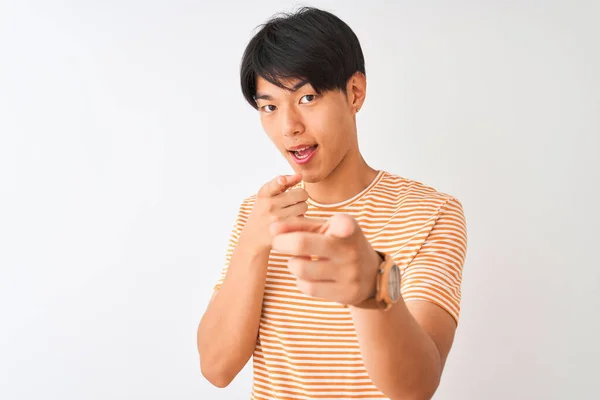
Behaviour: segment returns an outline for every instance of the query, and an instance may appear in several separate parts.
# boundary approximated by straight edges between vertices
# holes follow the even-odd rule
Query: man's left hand
[[[357,305],[374,295],[377,271],[382,259],[368,242],[356,220],[347,214],[337,214],[327,220],[308,218],[296,218],[272,224],[270,229],[273,238],[272,249],[291,256],[288,266],[292,274],[296,276],[299,290],[310,296],[350,305]]]

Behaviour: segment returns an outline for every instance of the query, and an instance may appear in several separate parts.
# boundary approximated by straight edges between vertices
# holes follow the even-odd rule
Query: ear
[[[349,105],[351,109],[351,113],[354,115],[361,109],[365,100],[366,94],[366,76],[360,72],[356,72],[348,81],[346,91],[347,89],[348,99]]]

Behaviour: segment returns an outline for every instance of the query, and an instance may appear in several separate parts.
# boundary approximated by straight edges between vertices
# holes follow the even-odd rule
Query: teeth
[[[310,154],[309,153],[305,154],[300,154],[303,152],[307,150],[311,149],[316,146],[305,146],[305,147],[294,150],[291,151],[297,159],[303,159],[307,158]]]

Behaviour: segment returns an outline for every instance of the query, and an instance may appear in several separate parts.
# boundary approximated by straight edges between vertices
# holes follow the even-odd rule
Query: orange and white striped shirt
[[[295,279],[287,269],[287,258],[273,250],[270,255],[257,344],[253,356],[254,379],[251,399],[386,399],[369,378],[361,357],[358,341],[349,309],[340,304],[310,297],[299,291],[295,284]],[[440,305],[458,322],[460,308],[462,271],[467,245],[466,224],[461,204],[454,198],[422,184],[380,170],[372,183],[360,193],[348,200],[337,204],[321,204],[309,199],[307,217],[326,219],[336,213],[347,213],[355,218],[374,249],[391,255],[400,267],[402,274],[402,296],[404,301],[425,300]],[[253,195],[242,202],[228,248],[225,267],[215,289],[219,288],[225,278],[228,263],[256,199]]]

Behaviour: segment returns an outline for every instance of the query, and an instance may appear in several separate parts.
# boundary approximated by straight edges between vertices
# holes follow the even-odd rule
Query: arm
[[[264,185],[259,191],[253,204],[247,203],[241,207],[236,226],[232,234],[229,245],[225,277],[221,286],[213,295],[205,313],[200,322],[197,333],[197,341],[202,374],[216,387],[225,387],[230,383],[244,366],[252,355],[255,348],[258,334],[271,242],[268,227],[272,221],[303,215],[307,208],[306,200],[309,195],[301,188],[286,190],[299,182],[300,175],[278,177]],[[252,209],[247,218],[244,216]]]
[[[224,387],[228,385],[245,365],[251,356],[255,348],[259,325],[269,253],[269,249],[259,249],[253,242],[251,233],[244,231],[241,235],[238,243],[233,253],[227,272],[227,276],[220,289],[214,292],[208,307],[200,322],[197,334],[198,349],[200,356],[201,370],[206,379],[218,387]]]
[[[365,310],[353,307],[352,313],[365,366],[374,384],[392,400],[401,399],[405,400],[431,399],[439,384],[444,364],[452,344],[456,327],[455,321],[447,312],[436,305],[425,301],[405,302],[401,300],[386,312]]]
[[[402,289],[403,297],[388,311],[351,308],[365,366],[373,382],[392,399],[430,399],[438,387],[445,362],[452,345],[457,324],[460,287],[460,280],[466,249],[466,227],[460,204],[455,201],[450,201],[425,242],[403,275]]]

